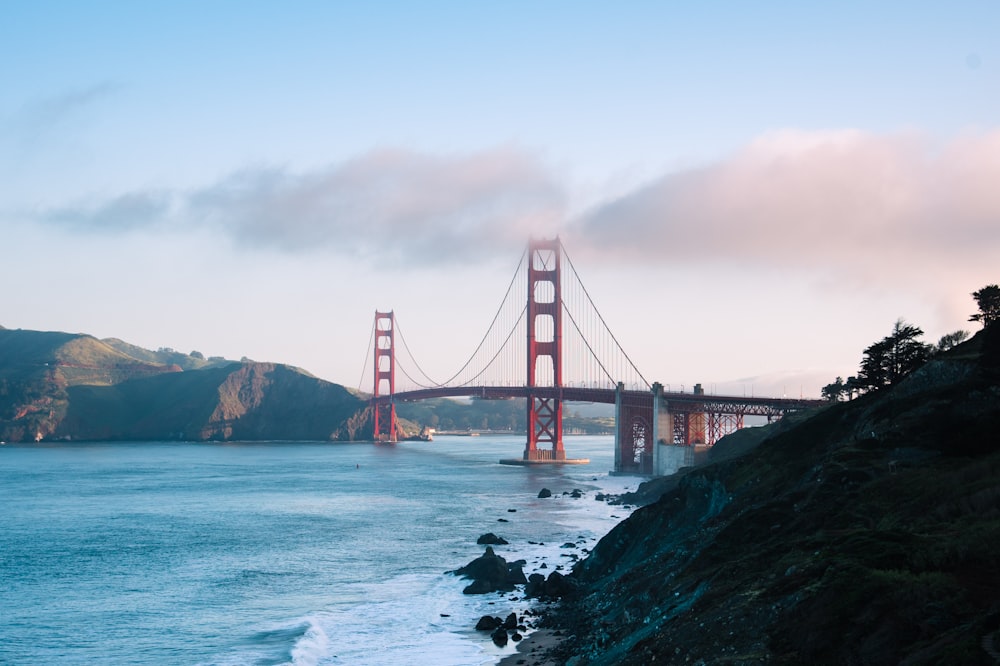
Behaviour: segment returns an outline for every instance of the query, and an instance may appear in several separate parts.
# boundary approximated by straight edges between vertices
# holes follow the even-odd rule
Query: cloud
[[[172,204],[170,193],[148,191],[128,193],[108,200],[90,204],[83,204],[52,209],[42,212],[42,218],[47,222],[72,228],[79,231],[113,233],[157,226],[168,217]]]
[[[535,159],[511,148],[469,155],[438,157],[397,150],[378,150],[328,169],[306,174],[291,174],[282,170],[254,170],[235,174],[216,185],[194,194],[188,201],[192,216],[231,235],[243,245],[298,250],[320,246],[352,253],[406,256],[412,259],[427,255],[435,262],[448,255],[480,255],[493,243],[505,243],[515,238],[523,239],[532,228],[551,226],[560,219],[563,200],[561,188]]]
[[[779,132],[762,136],[723,161],[700,168],[667,174],[628,194],[586,212],[572,227],[574,243],[609,257],[640,263],[695,265],[719,263],[824,272],[848,280],[907,281],[919,273],[931,274],[936,266],[993,263],[1000,254],[1000,140],[1000,131],[965,135],[941,145],[917,133],[882,136],[849,130],[830,132]]]
[[[278,168],[247,169],[229,175],[215,184],[186,193],[148,192],[127,193],[103,204],[64,207],[44,213],[45,221],[70,225],[77,230],[112,230],[169,225],[172,229],[207,228],[222,233],[240,247],[294,252],[324,250],[353,255],[378,255],[381,261],[404,258],[414,262],[472,261],[495,252],[498,244],[521,248],[529,234],[554,233],[563,216],[564,198],[562,187],[535,157],[510,147],[472,154],[441,157],[399,150],[376,150],[338,165],[301,174]]]
[[[106,98],[113,96],[123,89],[122,85],[107,80],[85,87],[73,89],[27,102],[10,120],[9,130],[16,139],[19,151],[24,152],[30,150],[66,125],[80,118],[82,112]]]
[[[510,146],[463,155],[433,155],[403,150],[375,150],[338,164],[302,173],[283,168],[247,168],[193,191],[131,191],[103,202],[65,206],[43,212],[42,219],[81,231],[117,232],[136,229],[213,230],[243,248],[292,252],[320,252],[376,258],[382,266],[403,259],[409,264],[479,261],[485,257],[519,252],[528,237],[564,233],[574,256],[590,254],[635,265],[727,266],[801,272],[832,283],[926,286],[946,273],[953,284],[957,275],[976,280],[1000,257],[1000,140],[1000,131],[971,133],[940,143],[918,133],[876,135],[854,130],[819,132],[781,131],[762,136],[715,164],[669,173],[566,222],[568,187],[533,154]],[[983,285],[962,285],[963,292]]]

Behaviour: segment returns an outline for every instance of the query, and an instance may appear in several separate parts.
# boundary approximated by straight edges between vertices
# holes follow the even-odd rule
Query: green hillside
[[[169,350],[149,351],[117,339],[99,340],[90,335],[0,329],[0,441],[154,439],[220,440],[239,439],[296,439],[323,440],[362,437],[366,420],[364,401],[339,385],[326,382],[294,367],[268,363],[242,363],[182,354]]]

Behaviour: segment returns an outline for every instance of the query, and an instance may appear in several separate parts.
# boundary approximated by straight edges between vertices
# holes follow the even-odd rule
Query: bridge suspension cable
[[[366,346],[366,354],[362,369],[362,373],[358,385],[358,391],[361,392],[365,377],[370,371],[369,361],[370,361],[373,348],[373,344],[375,336],[375,321],[373,321],[368,342]]]
[[[597,331],[592,331],[591,335],[587,335],[581,330],[564,297],[564,308],[570,319],[588,350],[608,379],[615,383],[622,381],[626,384],[630,383],[639,384],[646,389],[650,390],[651,386],[625,351],[607,324],[582,281],[564,246],[560,240],[560,247],[574,278],[571,284],[578,287],[589,307],[587,311],[592,311],[600,325]],[[612,359],[616,359],[620,362],[615,376],[612,376],[601,357],[596,351],[592,338],[596,332],[601,337],[606,334],[606,352]],[[571,292],[571,296],[579,301],[580,296]]]
[[[521,326],[526,306],[519,299],[524,290],[517,287],[525,283],[523,266],[527,255],[526,250],[522,255],[500,303],[489,326],[472,353],[452,375],[442,381],[432,378],[417,361],[397,320],[396,332],[403,344],[397,357],[397,369],[416,388],[426,389],[450,386],[468,386],[480,379],[492,368],[498,376],[489,378],[488,383],[500,385],[523,385],[523,355],[519,362],[515,358],[519,340],[516,334]]]
[[[426,389],[489,386],[519,387],[528,384],[527,304],[524,297],[528,292],[527,260],[535,261],[537,269],[548,271],[559,269],[552,264],[560,258],[556,255],[531,257],[528,249],[522,254],[504,295],[486,331],[473,351],[453,374],[442,382],[431,377],[417,361],[396,317],[393,331],[402,344],[396,347],[395,367],[410,385],[408,389]],[[564,271],[559,295],[561,311],[568,317],[571,326],[562,332],[562,385],[567,387],[612,388],[620,382],[633,389],[649,389],[649,384],[613,335],[560,241],[559,250],[570,270]],[[550,370],[538,367],[535,381],[541,386],[553,383]],[[552,335],[550,322],[540,321],[534,333],[540,340]],[[533,295],[540,302],[556,294],[538,292]],[[536,288],[552,292],[552,286],[540,283]],[[408,390],[406,386],[397,386],[397,392]]]

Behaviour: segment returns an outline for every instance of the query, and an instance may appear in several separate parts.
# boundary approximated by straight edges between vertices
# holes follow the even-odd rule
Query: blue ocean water
[[[28,664],[365,665],[412,663],[451,665],[493,664],[514,648],[499,649],[472,627],[482,614],[502,615],[528,607],[518,594],[462,595],[466,582],[444,572],[464,565],[484,550],[474,542],[484,532],[495,532],[512,543],[495,549],[508,560],[527,559],[526,574],[566,566],[627,513],[594,499],[596,492],[620,492],[638,480],[607,475],[614,462],[611,437],[576,437],[565,440],[570,457],[590,457],[590,465],[530,469],[497,464],[500,458],[520,457],[524,436],[440,437],[434,441],[393,445],[296,443],[98,443],[0,447],[0,664]],[[586,491],[582,500],[564,495],[576,487]],[[554,491],[551,499],[536,498],[542,486]]]

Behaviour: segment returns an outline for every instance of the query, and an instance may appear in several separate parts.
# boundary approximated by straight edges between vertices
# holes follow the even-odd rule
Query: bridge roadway
[[[439,387],[413,390],[374,397],[373,402],[377,404],[388,404],[392,402],[410,402],[436,398],[459,397],[472,397],[497,400],[504,399],[536,397],[548,399],[556,398],[562,401],[617,404],[616,389],[563,386],[559,387],[537,387],[483,386],[479,387]],[[814,407],[824,403],[818,400],[716,395],[710,394],[661,391],[660,396],[676,411],[713,413],[773,417],[792,411]],[[623,389],[621,393],[622,401],[631,404],[638,404],[646,400],[652,402],[653,394],[651,390],[637,390]]]

